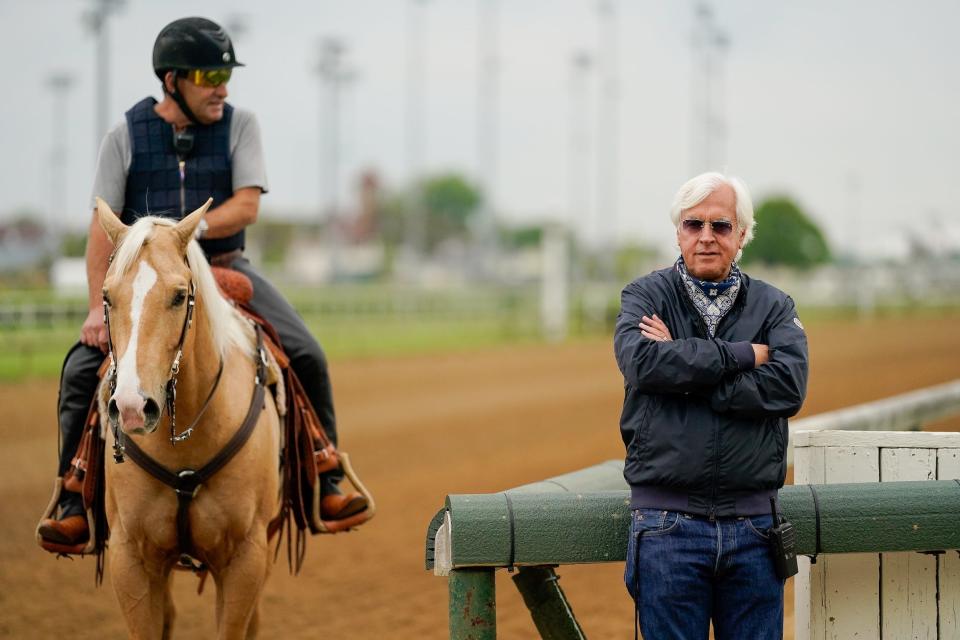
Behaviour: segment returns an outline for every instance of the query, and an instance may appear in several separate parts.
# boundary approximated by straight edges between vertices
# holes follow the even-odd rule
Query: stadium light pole
[[[498,51],[499,45],[498,0],[478,0],[477,63],[477,160],[479,183],[482,195],[478,213],[478,236],[480,271],[486,275],[492,273],[497,262],[498,242],[495,215],[497,184],[499,117],[499,66]]]
[[[710,102],[711,107],[710,120],[710,131],[712,135],[711,156],[712,165],[722,171],[726,171],[727,159],[727,139],[726,98],[725,55],[730,46],[730,40],[727,34],[715,28],[711,38],[712,53],[711,70],[713,77],[713,96]]]
[[[602,265],[607,275],[612,277],[615,269],[615,248],[617,232],[620,178],[619,173],[619,58],[617,6],[615,0],[600,0],[597,5],[598,15],[598,71],[600,75],[597,130],[597,177],[596,232],[602,258]]]
[[[64,116],[67,112],[67,95],[74,82],[74,74],[66,71],[56,71],[48,76],[46,84],[53,94],[53,110],[51,157],[51,195],[49,219],[46,230],[54,244],[58,237],[68,206],[66,201],[68,181],[67,162],[67,134],[68,118]]]
[[[318,62],[315,68],[320,80],[321,100],[326,104],[320,111],[321,119],[320,128],[321,164],[323,192],[321,199],[321,218],[325,217],[329,226],[327,236],[334,276],[338,273],[340,262],[340,245],[342,240],[339,227],[340,141],[340,94],[343,87],[353,80],[354,73],[344,67],[343,58],[347,49],[341,40],[331,37],[321,38]],[[325,207],[327,211],[326,216],[322,216]]]
[[[594,63],[592,56],[587,51],[576,51],[571,58],[569,131],[568,174],[567,178],[569,206],[569,220],[571,237],[576,237],[580,218],[589,218],[591,173],[590,161],[589,112],[589,75]]]
[[[248,15],[243,13],[233,13],[226,18],[225,23],[226,29],[234,43],[243,39],[245,35],[249,32],[249,26],[250,20]]]
[[[424,210],[421,184],[426,143],[425,114],[426,92],[425,48],[426,34],[426,0],[408,0],[406,11],[406,40],[405,73],[406,94],[405,109],[405,153],[406,175],[408,182],[407,223],[404,230],[404,242],[409,259],[415,261],[426,252],[426,215]]]
[[[713,9],[704,2],[696,4],[695,25],[692,41],[694,56],[694,71],[692,75],[693,115],[692,138],[692,155],[693,173],[724,168],[726,148],[726,124],[724,114],[724,90],[721,57],[730,46],[729,36],[719,28],[715,21]]]
[[[117,12],[124,4],[126,0],[94,0],[94,7],[83,14],[83,20],[96,39],[95,71],[94,76],[96,80],[95,101],[95,154],[98,153],[100,144],[107,131],[110,121],[110,57],[109,36],[107,29],[109,17]]]

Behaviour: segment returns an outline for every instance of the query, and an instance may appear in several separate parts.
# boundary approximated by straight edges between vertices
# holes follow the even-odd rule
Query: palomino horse
[[[115,458],[134,462],[106,465],[106,511],[110,529],[108,554],[111,579],[132,638],[169,638],[175,614],[170,592],[171,571],[185,553],[208,568],[217,586],[216,615],[219,638],[249,638],[257,634],[259,601],[269,573],[268,522],[280,511],[278,414],[270,393],[263,394],[265,360],[252,327],[220,294],[194,233],[210,202],[178,222],[148,216],[127,228],[103,201],[98,201],[99,222],[117,247],[102,288],[113,362],[108,389],[101,392],[102,414],[108,417]]]

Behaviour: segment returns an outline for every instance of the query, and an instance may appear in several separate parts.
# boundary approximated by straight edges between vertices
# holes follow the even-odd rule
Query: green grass
[[[455,293],[417,292],[385,287],[333,287],[286,291],[292,302],[303,314],[308,326],[332,359],[413,355],[475,350],[519,343],[535,343],[542,340],[538,304],[534,292],[522,290],[501,291],[476,289]],[[64,356],[78,338],[81,321],[73,319],[42,328],[0,328],[0,383],[30,378],[54,378],[59,375]],[[574,303],[569,324],[572,339],[610,336],[615,310],[594,310],[592,314]],[[856,306],[831,308],[801,307],[800,314],[807,326],[821,322],[863,320]],[[921,318],[957,314],[957,307],[918,308],[902,306],[887,306],[873,309],[867,317],[907,316]],[[38,304],[55,301],[42,292],[35,296],[20,291],[15,302]],[[4,291],[3,302],[15,303]]]
[[[533,325],[521,326],[489,319],[466,321],[452,321],[448,319],[368,319],[353,320],[320,320],[308,322],[308,326],[331,358],[410,355],[481,349],[506,344],[535,342],[541,339]]]
[[[0,381],[7,382],[30,378],[45,378],[59,376],[64,356],[79,337],[79,326],[74,327],[59,327],[54,329],[18,330],[0,331]]]
[[[539,340],[537,297],[526,290],[502,290],[477,287],[454,291],[425,291],[399,287],[342,285],[341,286],[284,289],[284,293],[303,316],[308,326],[331,358],[405,355],[486,348],[501,344]],[[34,305],[38,307],[71,305],[74,317],[49,320],[54,325],[27,329],[0,325],[0,382],[32,377],[58,377],[64,355],[77,339],[86,307],[82,301],[57,299],[48,290],[3,291],[0,301],[15,308]]]
[[[366,315],[352,318],[338,315],[306,315],[307,326],[317,338],[330,358],[338,359],[355,357],[396,356],[482,349],[505,344],[537,342],[540,338],[535,318],[506,315],[498,317],[489,314],[474,318],[439,316],[382,316]],[[71,324],[49,328],[0,330],[0,382],[9,382],[26,378],[48,378],[58,376],[66,353],[79,337],[79,327]]]

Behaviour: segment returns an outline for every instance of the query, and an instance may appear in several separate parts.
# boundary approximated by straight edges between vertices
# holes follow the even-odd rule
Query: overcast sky
[[[960,126],[960,37],[960,4],[954,0],[773,2],[730,0],[712,3],[717,26],[730,41],[718,65],[721,90],[714,95],[714,110],[725,124],[725,145],[717,168],[742,177],[759,200],[772,193],[789,193],[823,226],[833,247],[868,254],[902,254],[907,233],[915,233],[936,247],[960,246]],[[263,201],[264,216],[282,212],[318,216],[325,185],[321,177],[321,94],[314,68],[320,37],[335,36],[347,43],[346,61],[356,76],[342,96],[342,201],[350,203],[358,170],[375,168],[388,188],[403,184],[410,170],[405,144],[407,16],[422,16],[424,135],[423,171],[458,170],[474,179],[478,174],[477,126],[478,0],[431,0],[410,10],[412,0],[260,1],[129,0],[110,21],[111,63],[110,122],[118,122],[127,108],[146,95],[160,96],[151,67],[152,44],[159,29],[173,18],[199,14],[227,24],[242,16],[248,29],[234,37],[238,59],[246,63],[229,84],[231,102],[257,113],[265,140],[270,191]],[[700,95],[693,50],[696,5],[691,1],[614,0],[619,48],[619,167],[614,210],[597,217],[596,178],[598,69],[589,74],[586,152],[572,150],[571,57],[577,49],[598,53],[598,2],[591,0],[499,0],[499,101],[496,130],[497,168],[493,184],[496,214],[507,221],[568,220],[575,203],[586,199],[590,207],[574,216],[582,234],[638,239],[670,251],[673,243],[667,208],[676,189],[697,167],[694,97]],[[0,59],[4,59],[4,100],[0,101],[0,129],[4,150],[0,180],[0,217],[28,206],[49,213],[54,203],[50,166],[54,101],[46,80],[54,71],[70,71],[76,83],[68,95],[66,210],[55,214],[61,224],[79,229],[87,224],[95,153],[95,44],[81,18],[95,3],[81,0],[0,0]]]

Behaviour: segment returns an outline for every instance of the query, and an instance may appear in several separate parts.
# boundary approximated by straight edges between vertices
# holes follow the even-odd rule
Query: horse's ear
[[[200,207],[177,223],[175,229],[180,239],[181,249],[185,251],[188,244],[194,237],[195,231],[204,215],[212,203],[212,198],[208,198],[208,200]]]
[[[96,200],[99,223],[115,247],[128,230],[127,226],[123,224],[119,218],[105,201],[98,196]]]

